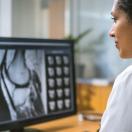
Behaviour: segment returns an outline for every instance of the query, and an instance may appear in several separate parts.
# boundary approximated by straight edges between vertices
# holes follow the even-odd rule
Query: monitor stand
[[[12,129],[8,131],[10,132],[44,132],[44,131],[32,128],[15,128],[17,129]]]

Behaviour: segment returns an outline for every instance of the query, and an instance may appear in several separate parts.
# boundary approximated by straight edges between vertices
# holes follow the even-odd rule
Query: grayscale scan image
[[[15,49],[2,50],[1,48],[0,53],[0,114],[0,121],[5,120],[10,120],[25,119],[34,117],[38,117],[42,115],[45,115],[45,97],[44,99],[45,93],[45,74],[44,76],[45,72],[44,50],[32,49],[33,50],[18,49],[13,50]],[[3,115],[1,112],[3,112],[4,111]]]

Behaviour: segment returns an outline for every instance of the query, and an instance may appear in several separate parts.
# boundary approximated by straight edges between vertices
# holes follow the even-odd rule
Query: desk
[[[83,120],[85,121],[78,121],[78,117],[76,116],[69,116],[71,117],[67,117],[62,119],[58,119],[54,121],[50,121],[50,122],[37,125],[32,126],[31,128],[36,128],[42,130],[44,130],[44,132],[96,132],[96,131],[99,127],[99,122],[91,121]]]

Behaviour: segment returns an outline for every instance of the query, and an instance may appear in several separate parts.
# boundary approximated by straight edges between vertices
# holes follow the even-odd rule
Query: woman
[[[122,72],[116,79],[110,96],[108,102],[107,106],[102,118],[101,122],[101,126],[99,132],[132,132],[132,65],[131,65]],[[111,14],[114,21],[114,22],[110,31],[110,36],[114,38],[116,48],[119,50],[120,57],[123,58],[132,58],[132,0],[114,0],[114,2]]]

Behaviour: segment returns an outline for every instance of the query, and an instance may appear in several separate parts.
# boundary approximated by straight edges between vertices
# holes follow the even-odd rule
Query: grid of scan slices
[[[70,75],[70,59],[68,54],[47,54],[46,57],[47,64],[46,68],[47,74],[47,86],[48,104],[48,112],[50,113],[54,112],[70,110],[71,108],[71,93]]]

